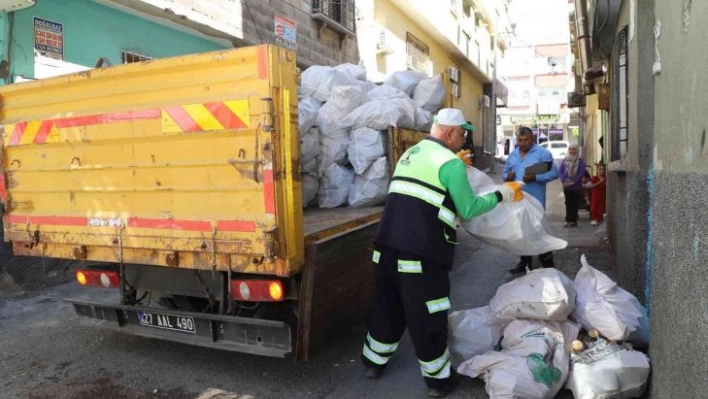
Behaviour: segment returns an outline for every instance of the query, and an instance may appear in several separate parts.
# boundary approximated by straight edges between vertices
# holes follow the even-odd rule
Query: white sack
[[[648,325],[647,314],[645,309],[633,295],[620,287],[606,275],[590,266],[583,254],[581,258],[582,267],[575,277],[575,288],[577,292],[577,307],[572,317],[583,325],[586,330],[596,329],[604,336],[611,340],[617,341],[637,339],[647,342],[648,338],[640,335],[647,330],[644,326]]]
[[[356,176],[354,182],[349,191],[348,202],[351,207],[374,206],[384,203],[388,192],[389,181],[388,166],[386,157],[380,157],[367,168],[361,176]]]
[[[347,129],[343,129],[336,132],[330,132],[330,136],[320,135],[320,152],[317,158],[318,175],[322,176],[333,164],[344,165],[348,164],[347,153],[350,142],[348,131]]]
[[[300,97],[298,104],[298,125],[300,134],[307,132],[315,125],[318,116],[318,112],[322,105],[322,103],[311,97]]]
[[[350,143],[348,149],[348,158],[354,169],[357,174],[362,174],[372,163],[385,154],[384,144],[381,132],[364,127],[350,131]]]
[[[394,99],[376,100],[365,103],[354,110],[341,121],[341,126],[346,126],[354,128],[367,127],[376,130],[387,130],[390,126],[414,128],[415,122],[415,109],[412,100],[405,98],[392,98]]]
[[[387,99],[400,98],[406,98],[407,96],[404,92],[397,88],[388,84],[382,84],[371,89],[367,94],[366,101],[383,100]]]
[[[413,99],[418,106],[432,113],[436,113],[439,111],[440,107],[444,100],[445,94],[445,88],[443,82],[442,76],[439,74],[429,79],[424,79],[417,85],[413,95]]]
[[[492,210],[486,213],[468,220],[462,220],[463,228],[479,240],[517,255],[528,255],[533,256],[548,252],[560,250],[567,246],[567,242],[555,237],[548,233],[545,219],[545,211],[541,203],[528,193],[524,193],[524,198],[517,202],[502,202]],[[498,186],[487,176],[476,168],[468,167],[467,171],[470,184],[476,195],[483,195],[495,191]]]
[[[331,138],[341,135],[341,132],[347,128],[341,125],[342,120],[352,111],[361,105],[364,100],[366,94],[362,86],[337,86],[331,89],[331,95],[329,99],[320,109],[317,116],[316,123],[323,135]]]
[[[428,132],[431,130],[432,124],[432,120],[433,120],[431,112],[428,111],[421,108],[417,108],[415,116],[415,130],[419,131]]]
[[[329,98],[331,93],[331,89],[336,86],[349,85],[356,85],[362,83],[347,73],[335,69],[327,66],[311,66],[304,71],[301,76],[301,84],[299,92],[306,96],[310,96],[321,102],[326,102]]]
[[[303,173],[301,176],[302,187],[303,201],[303,207],[306,207],[312,203],[316,196],[318,192],[319,188],[319,183],[318,178],[309,174]]]
[[[560,391],[567,377],[569,369],[569,355],[564,348],[566,344],[563,334],[533,320],[515,320],[505,329],[501,352],[489,352],[476,356],[460,365],[457,369],[459,373],[473,378],[480,377],[485,381],[487,392],[491,399],[504,398],[552,399]]]
[[[335,164],[331,164],[325,171],[323,176],[320,180],[320,184],[317,197],[318,204],[320,208],[332,208],[337,207],[346,203],[348,198],[350,188],[355,176],[353,171],[345,167]]]
[[[407,70],[395,72],[384,81],[385,84],[388,84],[397,88],[404,92],[408,97],[412,96],[415,89],[419,82],[428,77],[425,73],[418,72],[416,71]]]
[[[301,172],[305,173],[314,174],[318,174],[317,162],[317,158],[320,152],[320,145],[318,129],[314,128],[303,134],[300,134],[300,140],[301,144],[300,149],[301,154],[300,158],[301,164]]]
[[[572,281],[560,271],[554,268],[542,268],[533,270],[525,275],[500,286],[489,304],[490,311],[489,322],[494,324],[503,325],[515,319],[520,318],[542,320],[565,321],[575,308],[576,295],[574,286]]]
[[[360,65],[356,65],[349,63],[345,63],[335,67],[335,70],[343,72],[358,80],[366,82],[366,78],[367,72],[365,67]]]
[[[498,343],[501,336],[501,330],[499,326],[486,324],[489,311],[489,306],[484,307],[451,312],[448,316],[448,346],[451,356],[453,368],[463,362],[468,360],[475,356],[494,350],[495,345]]]
[[[641,397],[646,388],[650,370],[650,363],[646,355],[640,352],[629,350],[614,344],[608,344],[604,342],[583,352],[579,355],[572,355],[571,368],[566,385],[573,393],[575,399],[624,399]]]

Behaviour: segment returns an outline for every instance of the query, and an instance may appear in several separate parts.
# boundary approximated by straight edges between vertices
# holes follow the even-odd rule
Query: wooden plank
[[[306,242],[311,242],[320,241],[351,229],[355,229],[361,226],[380,219],[383,207],[368,207],[364,208],[334,208],[330,209],[310,208],[304,210],[304,231]]]

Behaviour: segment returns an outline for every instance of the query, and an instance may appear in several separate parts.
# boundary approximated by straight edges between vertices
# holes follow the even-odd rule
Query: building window
[[[629,119],[628,116],[629,100],[628,95],[628,49],[627,41],[628,29],[626,26],[618,35],[613,57],[614,70],[613,95],[613,105],[612,109],[613,115],[612,119],[613,129],[613,143],[612,160],[617,160],[625,158],[628,152]]]
[[[428,73],[429,57],[429,47],[410,33],[408,32],[406,36],[406,63],[407,69],[421,72]]]
[[[355,21],[356,23],[356,10],[354,0],[312,0],[312,7],[313,17],[318,16],[324,16],[327,22],[335,22],[345,29],[353,35],[356,30]]]
[[[153,57],[127,50],[123,50],[121,54],[122,62],[123,64],[134,63],[145,61],[154,59]]]

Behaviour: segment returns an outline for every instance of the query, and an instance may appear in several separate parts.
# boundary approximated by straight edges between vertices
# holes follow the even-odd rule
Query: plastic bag
[[[517,255],[537,255],[548,252],[560,250],[567,247],[567,242],[548,234],[545,218],[545,210],[539,201],[529,194],[525,194],[523,200],[516,202],[503,202],[487,213],[462,221],[463,228],[479,240]],[[469,182],[476,195],[483,195],[495,191],[498,187],[493,180],[477,169],[472,167],[467,168]]]
[[[349,191],[348,202],[351,207],[375,206],[384,203],[388,192],[389,180],[390,182],[386,157],[380,157],[367,168],[360,176],[356,176],[354,182]]]
[[[409,97],[411,97],[417,85],[423,80],[429,78],[425,73],[408,70],[395,72],[384,81],[385,84],[388,84],[397,88],[404,92]]]
[[[364,127],[350,131],[350,142],[348,150],[348,158],[354,169],[357,174],[362,174],[372,163],[385,154],[383,140],[381,132]]]
[[[319,188],[319,182],[318,178],[309,174],[303,173],[301,176],[302,187],[303,203],[303,207],[308,207],[314,200],[317,195]]]
[[[649,359],[643,353],[631,350],[619,345],[603,342],[577,355],[571,355],[571,367],[566,387],[572,391],[575,399],[616,399],[637,398],[642,396],[646,388],[650,371]]]
[[[341,121],[341,125],[354,128],[367,127],[376,130],[387,130],[390,126],[401,127],[414,128],[415,122],[415,108],[412,100],[405,98],[394,98],[385,100],[376,100],[365,103],[354,110]]]
[[[355,176],[353,171],[345,167],[336,164],[332,164],[324,171],[324,175],[320,180],[320,184],[317,196],[317,200],[320,208],[332,208],[337,207],[346,203],[348,198],[349,192]]]
[[[413,99],[419,107],[424,109],[432,113],[438,112],[442,103],[443,103],[445,95],[445,88],[443,83],[442,76],[439,74],[432,78],[423,80],[417,85],[413,94]]]
[[[366,97],[366,101],[370,101],[390,99],[395,98],[406,98],[407,96],[404,92],[397,88],[388,84],[383,84],[374,88],[373,88],[368,92]]]
[[[487,320],[489,311],[489,306],[484,307],[451,312],[448,316],[448,347],[451,355],[452,365],[456,366],[470,359],[475,356],[494,350],[495,345],[499,342],[501,335],[501,330],[499,326],[487,324]]]
[[[349,63],[345,63],[335,67],[335,70],[347,73],[354,78],[361,81],[367,81],[367,72],[365,67],[361,65],[357,65]]]
[[[298,104],[298,125],[300,134],[308,132],[316,123],[318,112],[322,105],[322,103],[311,97],[300,97]]]
[[[500,286],[489,304],[490,311],[489,316],[489,323],[503,325],[515,319],[520,318],[542,320],[565,321],[575,309],[576,292],[573,282],[561,272],[554,268],[544,268],[533,270],[525,275]]]
[[[305,173],[314,174],[318,174],[317,162],[317,158],[320,153],[320,146],[319,133],[317,128],[313,128],[305,133],[300,135],[301,147],[300,145],[301,154],[300,158],[301,164],[301,172]]]
[[[582,266],[575,278],[575,288],[577,292],[577,307],[572,317],[583,325],[586,330],[597,329],[601,334],[609,339],[617,341],[626,340],[637,340],[648,343],[648,337],[641,335],[647,331],[648,322],[646,310],[633,295],[620,287],[606,275],[589,265],[584,254],[581,258]]]
[[[312,97],[321,102],[325,102],[330,98],[331,90],[334,86],[355,85],[362,83],[349,74],[327,66],[311,66],[304,71],[301,76],[301,84],[299,92],[304,95]]]
[[[366,94],[361,86],[337,86],[332,89],[330,98],[319,110],[316,121],[317,125],[324,136],[329,137],[340,136],[342,131],[346,130],[346,127],[341,124],[342,119],[346,117],[352,111],[361,105],[364,100]]]
[[[342,129],[335,132],[330,132],[330,136],[320,135],[320,152],[317,158],[318,171],[318,175],[322,176],[329,167],[334,164],[345,165],[348,163],[348,150],[350,143],[349,135],[347,129]]]
[[[491,398],[518,398],[551,399],[560,391],[568,375],[570,357],[564,348],[566,343],[563,334],[533,320],[515,320],[505,329],[501,352],[489,352],[476,356],[460,365],[457,369],[459,373],[473,378],[480,377],[484,379],[487,392]]]

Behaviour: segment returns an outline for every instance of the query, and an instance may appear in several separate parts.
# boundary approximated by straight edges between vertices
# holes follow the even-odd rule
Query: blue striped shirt
[[[552,154],[548,150],[534,144],[522,160],[520,151],[518,147],[510,154],[502,174],[503,179],[506,180],[507,174],[512,170],[515,174],[516,181],[522,181],[526,166],[532,165],[541,162],[550,162],[552,166],[550,171],[536,175],[536,181],[527,183],[523,187],[523,191],[527,192],[540,201],[545,208],[546,200],[546,184],[551,181],[559,178],[559,172],[553,160]]]

